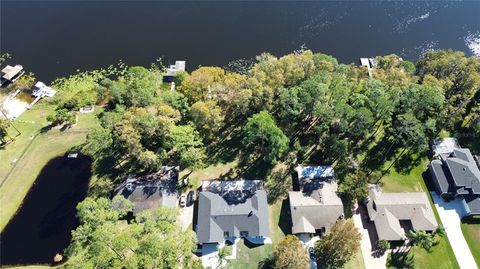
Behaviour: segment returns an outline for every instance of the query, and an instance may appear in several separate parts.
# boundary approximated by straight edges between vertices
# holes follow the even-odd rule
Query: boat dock
[[[367,67],[368,73],[370,78],[371,76],[372,78],[372,73],[374,66],[375,68],[377,64],[375,59],[373,58],[360,58],[360,65],[363,66]]]

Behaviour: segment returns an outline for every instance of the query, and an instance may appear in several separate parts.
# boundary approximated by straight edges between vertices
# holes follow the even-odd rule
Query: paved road
[[[365,268],[372,269],[386,269],[387,253],[379,257],[372,255],[374,254],[372,245],[371,240],[368,229],[364,224],[366,221],[365,219],[362,223],[362,217],[367,218],[366,214],[362,213],[362,214],[358,213],[353,215],[354,224],[359,230],[362,236],[361,242],[361,249],[364,262]]]
[[[463,235],[460,224],[461,224],[461,218],[466,214],[462,205],[462,201],[458,199],[448,202],[446,202],[434,192],[431,193],[436,208],[440,217],[458,263],[462,269],[474,269],[478,268],[473,257],[466,241]]]

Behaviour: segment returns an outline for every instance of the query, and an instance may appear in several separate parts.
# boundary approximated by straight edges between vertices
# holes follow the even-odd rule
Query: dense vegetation
[[[132,204],[121,196],[117,196],[111,201],[105,198],[94,199],[88,198],[78,205],[78,215],[81,224],[72,234],[72,242],[66,252],[70,259],[65,268],[175,268],[201,268],[198,260],[194,260],[192,251],[196,249],[196,239],[192,231],[183,231],[175,223],[176,216],[174,210],[170,209],[160,208],[152,212],[142,212],[135,220],[128,224],[121,219],[132,209]]]
[[[473,138],[480,132],[479,108],[480,62],[479,58],[465,57],[462,52],[444,51],[432,51],[425,54],[416,65],[392,55],[377,58],[378,66],[370,78],[365,68],[341,64],[333,57],[308,51],[301,51],[278,58],[266,53],[258,56],[255,64],[248,69],[237,66],[226,71],[218,67],[201,67],[189,74],[185,72],[176,77],[176,91],[170,91],[169,86],[162,82],[163,67],[153,64],[151,68],[121,66],[106,70],[80,74],[56,81],[53,85],[61,91],[56,100],[58,107],[57,115],[66,118],[64,110],[75,110],[87,104],[103,104],[106,109],[99,117],[102,127],[91,131],[83,151],[94,157],[96,173],[108,183],[129,172],[137,173],[154,171],[163,165],[180,165],[182,169],[194,170],[205,166],[239,160],[239,174],[262,178],[269,174],[275,164],[293,156],[300,163],[334,164],[340,180],[342,192],[350,199],[365,197],[365,184],[378,181],[393,165],[398,170],[407,172],[414,160],[412,154],[419,156],[427,152],[429,141],[442,130],[466,134]],[[475,147],[474,140],[465,135],[467,145]],[[386,162],[391,162],[390,167],[383,167]]]
[[[445,51],[429,51],[415,64],[392,55],[376,58],[378,65],[370,78],[365,68],[342,64],[330,56],[309,51],[300,51],[278,58],[266,53],[258,56],[254,65],[231,65],[227,70],[217,67],[201,67],[190,73],[183,73],[175,78],[176,90],[170,92],[170,86],[162,82],[164,71],[162,65],[153,65],[149,68],[120,66],[98,71],[82,73],[55,81],[53,85],[59,92],[52,102],[58,106],[56,113],[49,118],[59,124],[74,121],[69,115],[83,106],[96,104],[105,107],[99,118],[102,127],[91,130],[81,151],[93,157],[97,184],[91,191],[92,197],[108,197],[114,185],[127,173],[146,173],[157,170],[164,165],[180,165],[182,170],[192,171],[206,166],[237,161],[236,174],[243,177],[275,180],[266,185],[273,197],[270,201],[285,194],[287,185],[279,182],[289,177],[275,176],[274,168],[278,163],[287,165],[287,174],[297,163],[334,164],[344,201],[352,201],[366,196],[366,187],[369,182],[377,182],[393,167],[406,174],[428,150],[429,141],[443,131],[458,135],[462,144],[479,152],[480,121],[478,100],[480,96],[480,58],[466,57],[461,52]],[[92,257],[98,255],[91,251],[104,251],[110,265],[168,262],[167,267],[175,267],[185,260],[163,261],[122,257],[112,254],[112,248],[82,237],[82,228],[94,229],[81,217],[82,225],[74,232],[74,241],[67,254],[72,260],[83,259],[86,264],[96,264]],[[168,234],[170,228],[162,227],[169,214],[138,219],[121,229],[119,212],[113,218],[104,220],[96,229],[118,229],[112,234],[138,233],[127,245],[137,246],[146,240],[142,234],[148,222],[158,223],[159,233]],[[101,198],[83,202],[79,208],[80,217],[86,205],[109,207],[108,202]],[[188,243],[183,251],[190,252]],[[119,247],[125,247],[124,242],[119,241]]]

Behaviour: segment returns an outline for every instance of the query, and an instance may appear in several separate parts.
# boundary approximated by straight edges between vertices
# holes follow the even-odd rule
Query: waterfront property
[[[200,194],[199,195],[198,218],[196,229],[199,244],[217,244],[222,245],[227,241],[234,243],[239,238],[244,238],[253,244],[262,244],[271,243],[268,219],[268,211],[267,196],[263,186],[263,181],[259,180],[240,180],[236,181],[203,181]]]
[[[426,192],[384,193],[378,185],[369,185],[369,197],[366,204],[369,220],[374,222],[376,232],[377,232],[378,239],[390,241],[401,241],[406,239],[406,232],[412,229],[417,230],[434,231],[438,226]]]
[[[185,71],[186,63],[186,61],[177,61],[176,60],[175,65],[170,65],[168,69],[167,67],[167,72],[165,76],[163,78],[164,82],[173,82],[174,76],[175,78],[178,74],[179,73]]]
[[[480,170],[474,158],[469,149],[465,148],[454,148],[451,153],[440,154],[437,159],[433,160],[432,161],[429,167],[430,173],[436,188],[436,192],[444,198],[450,198],[459,197],[463,202],[467,215],[476,215],[480,214]]]
[[[23,66],[21,65],[17,65],[13,66],[7,65],[6,67],[1,70],[1,75],[0,86],[3,86],[5,83],[9,82],[13,82],[15,81],[24,74]]]
[[[298,166],[296,169],[298,177],[298,191],[289,191],[289,199],[292,222],[292,233],[300,236],[300,238],[311,236],[321,236],[325,231],[329,227],[337,220],[344,216],[343,204],[337,193],[338,186],[335,180],[335,174],[332,166]]]
[[[372,72],[373,68],[377,66],[377,63],[375,59],[373,58],[360,58],[360,64],[361,66],[365,66],[367,68],[369,76],[371,77],[372,76]]]
[[[35,97],[53,97],[56,93],[56,91],[51,88],[44,83],[40,81],[38,81],[34,86],[33,90],[32,91],[32,95]]]
[[[178,183],[179,167],[169,167],[165,166],[159,171],[155,173],[137,177],[133,176],[128,176],[123,183],[118,186],[114,191],[114,195],[122,195],[133,203],[133,215],[135,216],[139,213],[146,210],[151,210],[160,207],[175,208],[178,195]]]

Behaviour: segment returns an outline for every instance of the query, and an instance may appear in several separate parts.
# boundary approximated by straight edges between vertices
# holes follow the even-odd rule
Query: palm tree
[[[411,240],[414,246],[418,246],[425,249],[425,250],[430,251],[435,242],[434,243],[433,235],[426,232],[427,231],[419,230],[410,230],[408,234],[409,239]]]
[[[230,255],[229,251],[226,247],[226,246],[222,248],[218,248],[218,266],[215,268],[219,268],[221,267],[224,260],[226,260],[226,258],[229,254]]]

